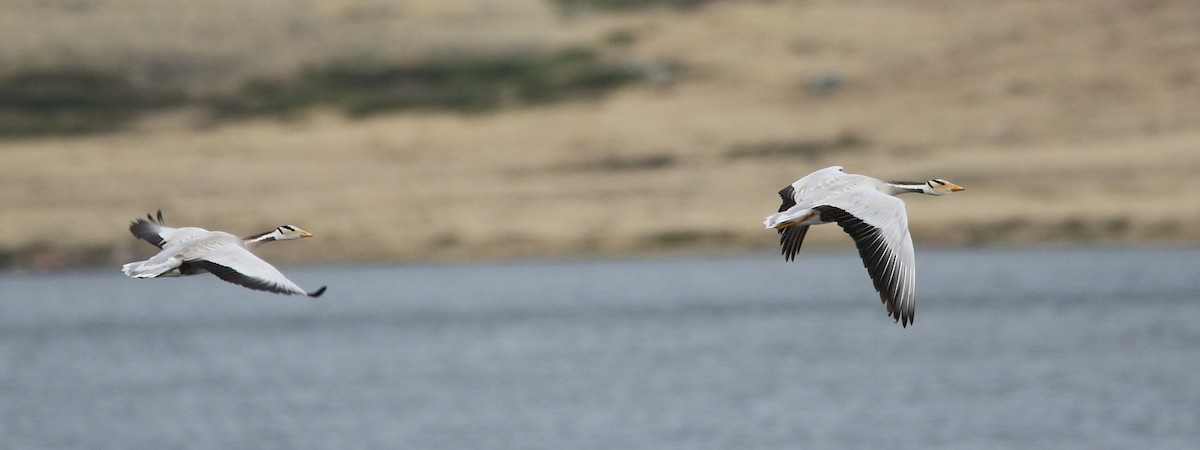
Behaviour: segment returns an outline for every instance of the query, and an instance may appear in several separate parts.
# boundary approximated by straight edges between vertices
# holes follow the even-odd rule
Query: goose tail
[[[177,266],[169,263],[165,264],[151,264],[150,260],[127,263],[122,266],[122,272],[126,275],[133,278],[154,278],[162,276],[172,271]]]

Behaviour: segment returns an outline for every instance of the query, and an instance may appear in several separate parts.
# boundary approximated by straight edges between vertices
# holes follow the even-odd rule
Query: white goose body
[[[905,326],[913,322],[915,311],[915,254],[908,226],[904,203],[894,196],[904,193],[921,193],[929,195],[944,195],[964,189],[939,178],[923,182],[886,182],[866,176],[844,173],[840,166],[833,166],[811,173],[779,191],[783,202],[778,213],[768,216],[764,221],[765,228],[779,231],[781,251],[786,260],[793,260],[810,226],[835,222],[853,238],[874,285],[891,317]]]
[[[277,240],[290,240],[313,236],[309,233],[290,225],[283,225],[271,231],[243,239],[229,233],[193,227],[172,228],[165,226],[160,210],[156,217],[148,215],[146,220],[139,218],[130,225],[130,231],[135,236],[161,248],[159,253],[147,260],[125,264],[122,269],[126,275],[135,278],[154,278],[193,275],[201,273],[211,273],[226,281],[254,289],[284,294],[317,297],[325,292],[324,286],[311,293],[305,291],[287,278],[275,268],[250,252],[251,248],[261,243]]]

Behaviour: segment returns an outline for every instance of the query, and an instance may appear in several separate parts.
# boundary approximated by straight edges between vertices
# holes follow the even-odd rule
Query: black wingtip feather
[[[307,294],[309,297],[316,298],[321,296],[326,290],[327,286],[323,286],[321,287],[315,291]]]
[[[783,255],[786,261],[794,261],[795,256],[800,250],[803,241],[808,231],[809,226],[805,225],[803,226],[793,226],[785,228],[779,230],[781,254]]]
[[[796,201],[794,199],[795,190],[793,185],[788,185],[778,192],[782,200],[782,202],[778,212],[783,212],[796,205]]]
[[[157,213],[157,221],[154,214],[148,213],[145,219],[139,217],[129,225],[129,231],[136,237],[144,240],[160,248],[164,246],[165,242],[154,230],[153,224],[166,226],[160,209]]]
[[[161,209],[160,209],[153,213],[148,213],[145,220],[151,223],[155,223],[161,225],[165,225],[165,221]],[[135,223],[143,221],[144,220],[139,218]]]

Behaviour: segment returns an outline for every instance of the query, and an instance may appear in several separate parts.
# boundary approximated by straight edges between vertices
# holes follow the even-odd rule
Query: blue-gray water
[[[286,273],[306,288],[330,285],[321,299],[285,297],[245,290],[210,277],[134,281],[113,270],[65,275],[0,275],[0,448],[171,449],[363,449],[386,448],[470,449],[755,448],[1198,448],[1200,437],[1200,249],[1056,249],[1007,251],[920,251],[916,324],[905,330],[887,318],[854,252],[806,252],[792,264],[770,254],[720,258],[433,266],[284,268]]]

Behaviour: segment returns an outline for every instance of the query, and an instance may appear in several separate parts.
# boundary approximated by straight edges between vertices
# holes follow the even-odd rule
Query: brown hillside
[[[188,108],[158,113],[119,133],[0,141],[0,247],[19,263],[69,264],[87,254],[122,260],[151,252],[124,231],[129,220],[161,207],[169,222],[249,234],[289,222],[314,232],[315,239],[263,249],[275,261],[443,260],[668,251],[767,249],[777,244],[760,220],[778,207],[777,189],[828,164],[887,179],[947,178],[968,190],[945,198],[906,197],[917,246],[1059,242],[1200,242],[1200,176],[1200,3],[1189,1],[799,1],[711,2],[702,7],[564,15],[544,2],[415,1],[391,8],[375,2],[307,2],[309,10],[282,0],[198,3],[165,16],[147,0],[13,6],[0,21],[0,67],[127,64],[151,82],[155,74],[190,90],[229,90],[247,78],[288,76],[306,65],[351,53],[383,60],[410,60],[448,52],[505,52],[585,45],[650,71],[670,61],[683,67],[600,98],[472,113],[413,111],[351,119],[326,109],[290,121],[265,118],[202,127]],[[810,234],[813,245],[852,245],[833,227]]]

